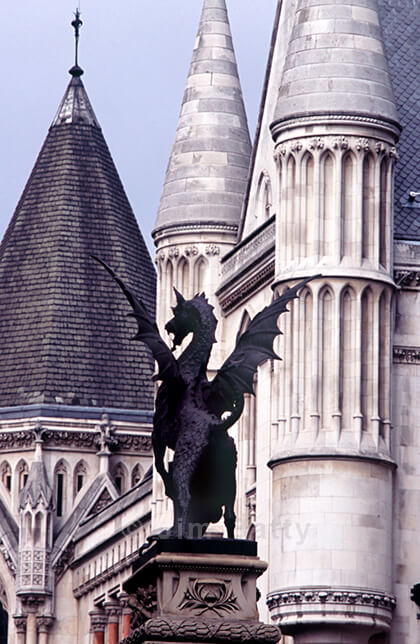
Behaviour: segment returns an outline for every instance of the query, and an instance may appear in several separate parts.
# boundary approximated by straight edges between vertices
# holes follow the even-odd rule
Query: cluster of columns
[[[49,632],[54,620],[53,616],[38,616],[32,612],[27,613],[29,614],[14,616],[15,627],[16,631],[16,644],[48,644],[48,640]]]
[[[118,644],[120,640],[125,638],[129,635],[130,629],[131,609],[128,605],[128,595],[121,593],[118,598],[112,598],[100,605],[96,606],[93,610],[89,612],[90,620],[90,630],[93,635],[93,644],[104,644],[105,640],[109,644]],[[107,631],[107,638],[104,637]]]

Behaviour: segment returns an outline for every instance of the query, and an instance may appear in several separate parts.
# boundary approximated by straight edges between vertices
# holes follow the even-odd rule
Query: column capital
[[[97,608],[89,611],[91,631],[96,632],[104,632],[107,624],[108,624],[108,619],[107,615],[104,610],[100,608]]]
[[[120,603],[117,599],[111,599],[103,603],[103,605],[108,618],[108,623],[114,622],[118,623],[120,616],[122,612],[122,607]]]
[[[27,620],[27,615],[13,615],[14,623],[15,621],[15,626],[17,633],[24,633],[26,632]]]
[[[37,616],[36,621],[39,633],[48,633],[48,632],[51,627],[53,623],[55,618],[54,617],[49,615],[44,615],[46,616]]]

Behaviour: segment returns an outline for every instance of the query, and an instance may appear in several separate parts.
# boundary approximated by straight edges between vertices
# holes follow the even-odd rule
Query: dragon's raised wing
[[[282,334],[277,325],[277,321],[280,314],[288,310],[286,305],[291,300],[296,297],[299,290],[316,276],[304,280],[288,290],[254,317],[245,331],[238,339],[234,350],[224,363],[213,380],[209,384],[203,393],[208,409],[219,417],[225,412],[231,412],[231,415],[227,421],[226,426],[232,425],[240,416],[243,406],[243,397],[245,393],[253,394],[253,381],[258,365],[267,359],[281,359],[273,350],[273,342],[276,336]]]
[[[100,263],[118,284],[131,306],[134,312],[128,314],[136,319],[138,326],[137,334],[131,339],[144,342],[150,349],[154,358],[158,362],[159,372],[152,380],[173,381],[180,379],[178,364],[168,346],[161,337],[156,324],[148,312],[142,301],[137,298],[129,289],[125,284],[107,264],[96,256],[92,255],[93,258]]]

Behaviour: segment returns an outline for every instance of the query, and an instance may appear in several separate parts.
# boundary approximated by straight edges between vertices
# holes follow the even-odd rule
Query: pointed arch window
[[[126,489],[127,479],[127,475],[126,470],[123,464],[120,461],[115,467],[113,476],[115,485],[119,493],[122,494]]]
[[[56,510],[57,517],[63,517],[66,511],[67,495],[67,480],[69,469],[66,463],[62,460],[57,463],[55,470],[55,474],[54,478],[55,486]]]
[[[80,461],[76,466],[74,470],[74,496],[82,489],[86,482],[87,476],[87,466],[84,461]]]
[[[132,471],[131,478],[131,486],[133,487],[139,483],[143,478],[143,471],[140,465],[141,464],[136,464]]]
[[[261,215],[264,220],[269,218],[271,216],[272,200],[272,188],[270,176],[265,169],[261,174],[259,179],[257,192],[256,205],[256,210],[255,214],[257,218]]]
[[[199,257],[195,265],[194,291],[198,293],[205,289],[205,283],[207,268],[207,260],[203,257]]]
[[[27,463],[23,460],[18,463],[16,470],[17,476],[18,489],[19,493],[25,486],[28,478],[29,473],[29,469]]]
[[[1,473],[2,483],[9,493],[11,492],[12,476],[11,468],[8,462],[4,462],[2,465],[1,469]]]

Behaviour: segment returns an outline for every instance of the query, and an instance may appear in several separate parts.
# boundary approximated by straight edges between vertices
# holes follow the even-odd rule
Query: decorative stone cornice
[[[79,431],[53,430],[44,429],[43,434],[43,445],[49,447],[76,447],[96,451],[100,434],[99,429],[97,432]],[[114,451],[125,450],[143,452],[150,452],[152,448],[151,441],[151,437],[147,435],[129,434],[120,434],[115,432],[112,439],[116,442],[112,446]],[[33,447],[35,442],[34,435],[32,430],[23,430],[21,431],[0,431],[0,451]]]
[[[396,269],[394,272],[394,280],[396,284],[402,288],[408,287],[412,288],[416,288],[420,287],[420,271],[413,270],[407,269]]]
[[[285,159],[291,154],[296,158],[306,152],[313,154],[316,152],[320,154],[327,150],[329,150],[335,154],[345,154],[348,150],[363,156],[373,151],[379,157],[389,157],[397,161],[398,157],[396,149],[392,144],[386,143],[373,138],[350,136],[339,136],[332,134],[324,134],[321,136],[301,136],[285,140],[278,144],[274,152],[274,160],[279,161]]]
[[[260,623],[253,623],[237,621],[207,621],[196,618],[169,618],[157,617],[151,619],[134,631],[124,640],[124,644],[136,644],[147,639],[155,639],[171,641],[212,642],[252,642],[256,644],[274,644],[279,641],[281,635],[277,626]]]
[[[218,293],[220,303],[223,313],[228,313],[238,306],[241,302],[248,298],[251,294],[267,284],[271,283],[274,279],[275,267],[274,258],[258,270],[254,272],[250,277],[243,281],[241,285],[238,288],[224,294],[222,288]]]
[[[187,233],[208,232],[215,232],[226,233],[230,235],[236,236],[238,229],[238,225],[227,224],[223,224],[219,222],[202,222],[204,223],[178,224],[170,225],[156,229],[151,233],[156,245],[161,238]]]
[[[356,588],[324,587],[304,587],[268,593],[267,603],[272,619],[281,627],[283,634],[292,634],[309,624],[320,622],[324,624],[347,624],[351,615],[351,621],[354,626],[371,628],[373,622],[378,628],[388,631],[392,620],[392,614],[396,604],[395,596],[381,592]]]
[[[353,605],[362,605],[379,606],[394,610],[396,603],[395,597],[384,593],[347,589],[308,588],[303,590],[288,590],[280,592],[273,592],[268,595],[267,604],[270,609],[286,604],[302,604],[302,608],[305,604],[314,604],[339,603]]]
[[[393,351],[393,363],[420,364],[420,348],[410,347],[394,346]]]
[[[281,133],[292,128],[296,128],[309,125],[311,126],[329,124],[349,124],[369,127],[377,130],[386,131],[392,133],[394,137],[398,137],[402,128],[396,121],[391,121],[380,118],[371,117],[354,114],[333,114],[329,113],[314,115],[296,115],[295,117],[281,121],[274,122],[270,127],[274,139]]]

